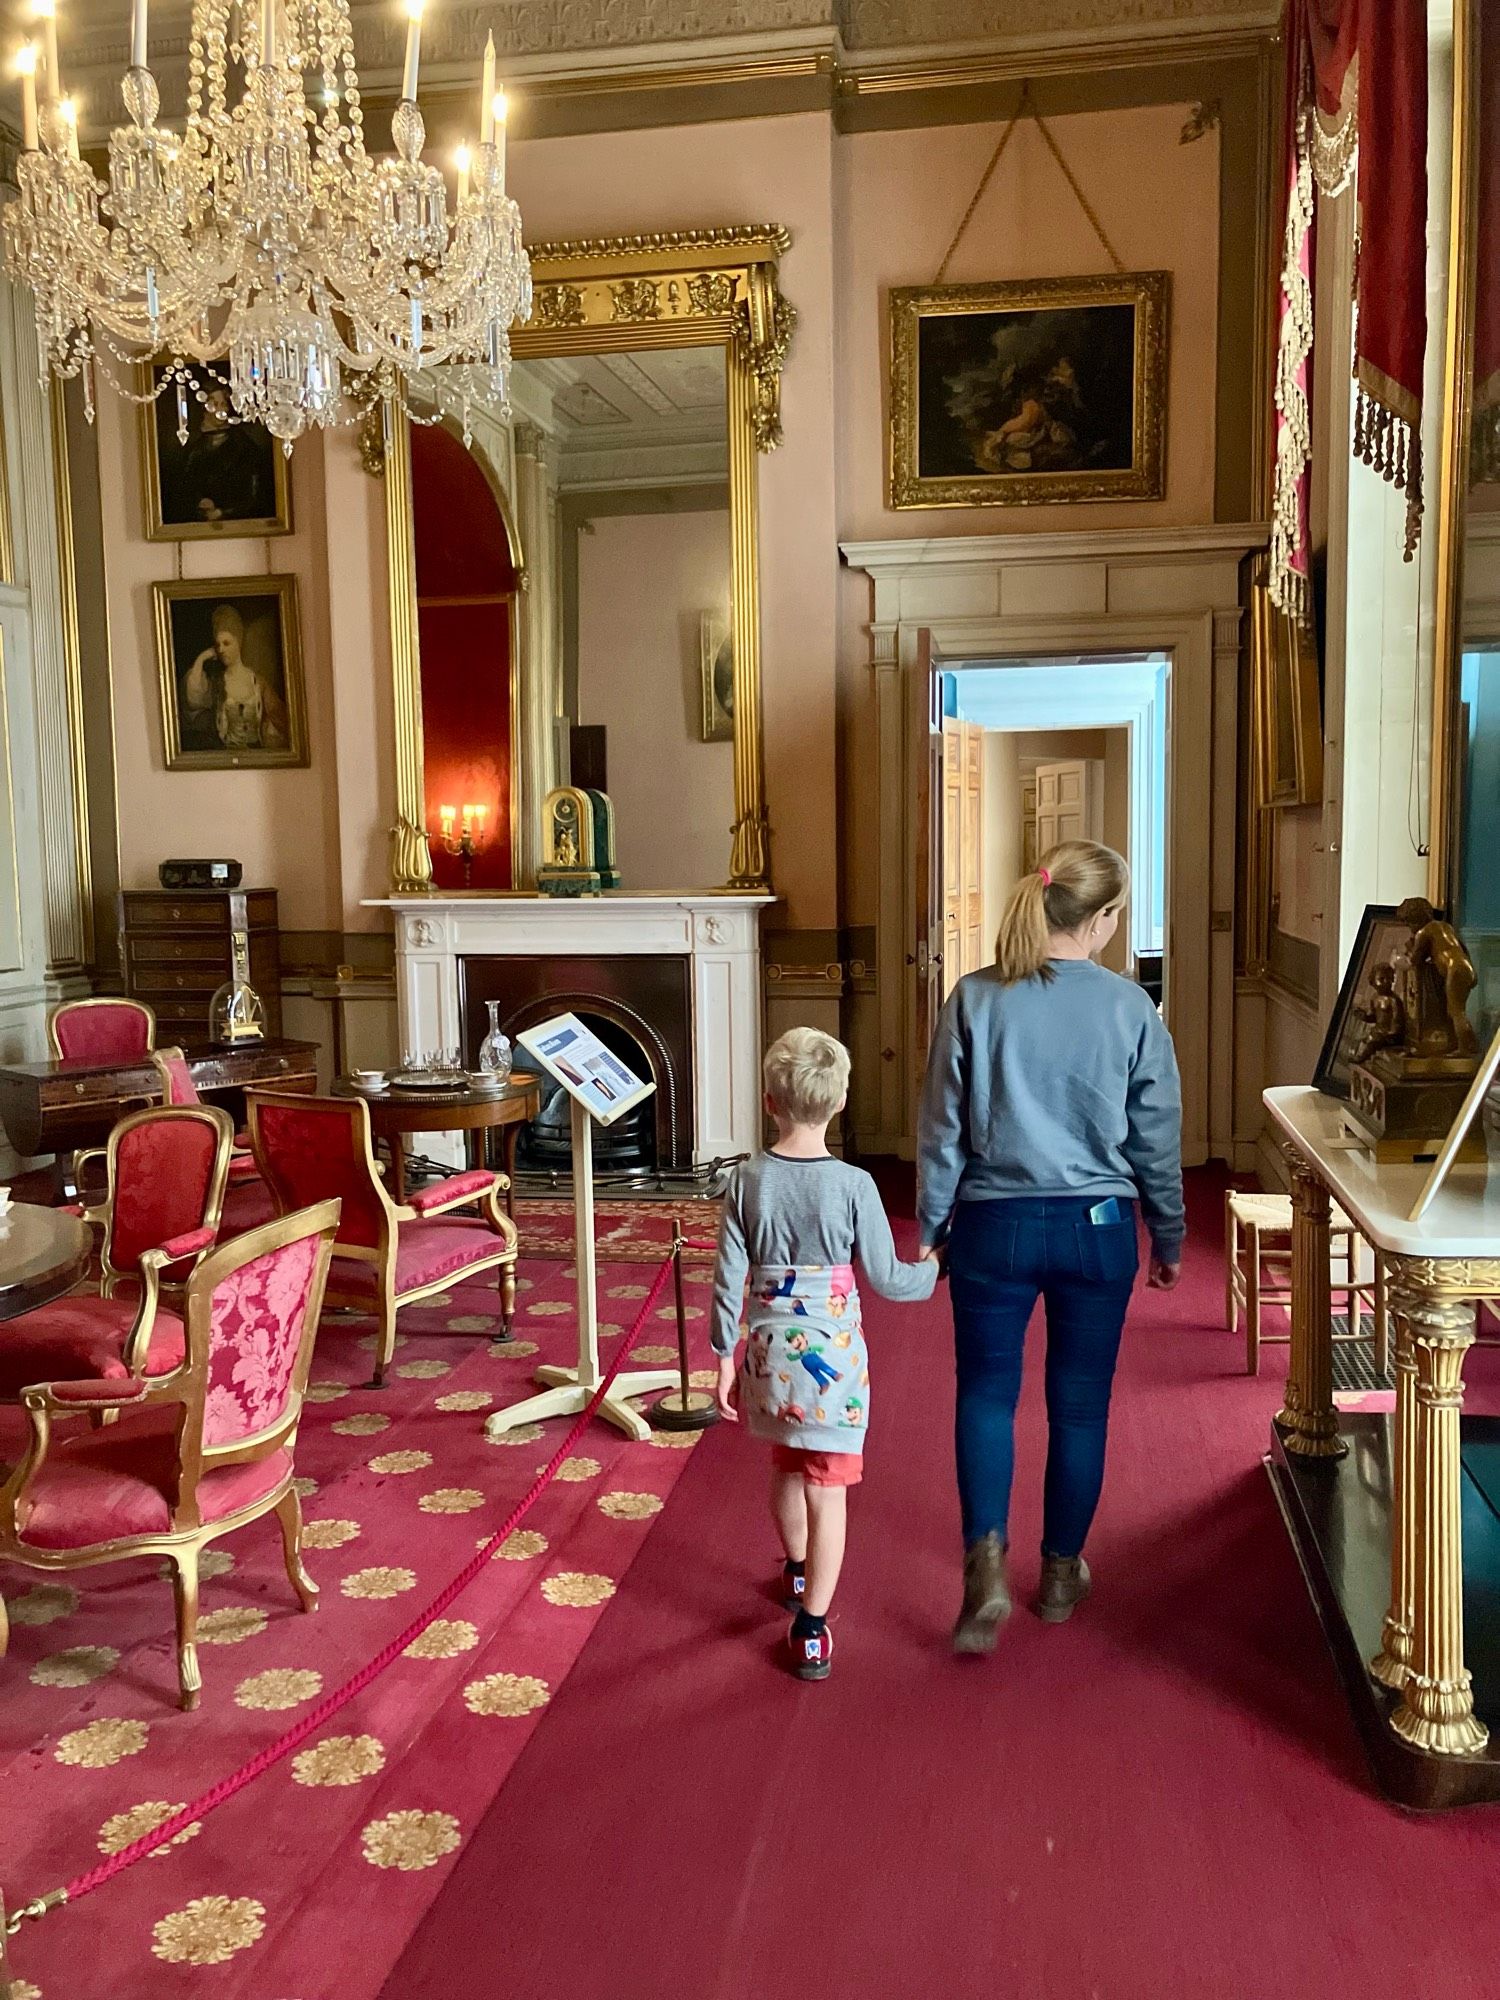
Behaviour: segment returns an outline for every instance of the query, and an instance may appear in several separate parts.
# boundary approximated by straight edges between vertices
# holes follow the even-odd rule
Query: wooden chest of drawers
[[[282,1032],[277,896],[273,889],[212,890],[121,892],[119,899],[120,960],[126,993],[151,1005],[158,1018],[157,1044],[206,1039],[212,995],[231,975],[231,939],[236,930],[247,936],[250,981],[266,1007],[266,1033],[274,1039]]]

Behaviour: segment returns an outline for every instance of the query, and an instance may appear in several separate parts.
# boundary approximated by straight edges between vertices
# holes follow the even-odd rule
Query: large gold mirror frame
[[[780,376],[797,315],[778,290],[778,263],[790,240],[785,230],[767,224],[698,231],[537,244],[530,248],[535,289],[533,319],[511,335],[516,360],[660,347],[717,346],[725,350],[730,504],[730,613],[734,691],[734,809],[729,886],[738,889],[766,889],[770,876],[761,710],[757,497],[757,454],[780,444]],[[404,417],[385,422],[383,452],[373,444],[366,463],[383,463],[389,535],[390,607],[395,718],[397,819],[392,831],[392,877],[397,894],[431,889],[431,860],[424,823],[423,755],[409,438]],[[524,797],[520,809],[533,816],[540,810],[540,798]]]

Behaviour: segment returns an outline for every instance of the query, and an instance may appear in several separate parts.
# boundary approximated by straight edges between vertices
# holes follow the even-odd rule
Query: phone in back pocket
[[[1110,1197],[1089,1208],[1087,1220],[1096,1227],[1122,1223],[1125,1219],[1121,1205],[1117,1198]]]

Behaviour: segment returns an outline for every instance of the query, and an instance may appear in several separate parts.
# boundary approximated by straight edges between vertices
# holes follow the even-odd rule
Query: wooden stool
[[[1258,1375],[1261,1344],[1289,1344],[1291,1334],[1262,1334],[1261,1307],[1270,1304],[1290,1306],[1292,1206],[1290,1195],[1230,1189],[1226,1196],[1226,1326],[1235,1332],[1241,1311],[1246,1315],[1247,1374]],[[1350,1218],[1334,1204],[1330,1214],[1330,1251],[1334,1262],[1333,1289],[1346,1294],[1348,1332],[1334,1335],[1335,1340],[1363,1340],[1362,1307],[1368,1303],[1371,1312],[1376,1372],[1383,1376],[1388,1368],[1388,1321],[1384,1262],[1379,1252],[1374,1252],[1374,1278],[1362,1281],[1358,1274],[1359,1231]],[[1342,1260],[1343,1276],[1337,1273],[1337,1261]]]

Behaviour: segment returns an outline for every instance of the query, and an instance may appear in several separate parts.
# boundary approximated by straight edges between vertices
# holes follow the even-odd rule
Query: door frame
[[[874,1120],[863,1123],[858,1137],[865,1150],[913,1156],[920,1067],[916,1059],[914,896],[916,754],[926,750],[928,661],[918,670],[919,634],[943,663],[1165,653],[1172,659],[1168,720],[1172,756],[1167,787],[1170,823],[1184,831],[1168,870],[1166,918],[1176,943],[1175,1016],[1185,1032],[1195,1023],[1196,1055],[1184,1069],[1184,1157],[1190,1162],[1232,1155],[1236,1071],[1234,927],[1242,567],[1269,537],[1260,525],[919,538],[843,544],[844,559],[872,579],[871,663],[877,732],[876,780],[879,786],[875,1027],[880,1055]]]

